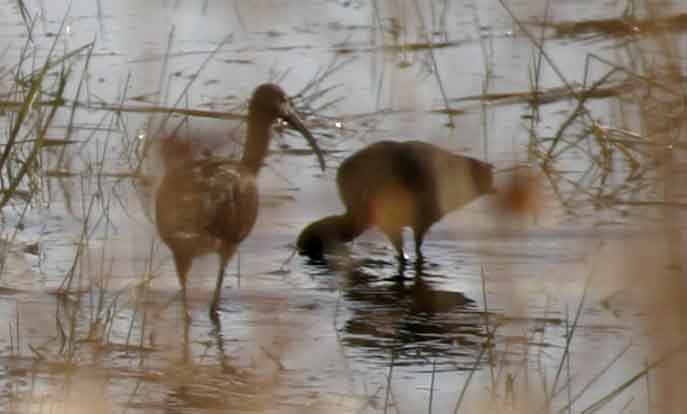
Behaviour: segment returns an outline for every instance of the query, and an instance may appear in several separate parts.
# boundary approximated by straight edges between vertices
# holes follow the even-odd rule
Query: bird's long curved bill
[[[318,161],[323,172],[325,169],[325,162],[323,154],[312,135],[305,126],[297,115],[293,111],[289,111],[288,113],[283,116],[283,119],[291,125],[295,129],[299,131],[305,138],[315,153],[318,159]]]

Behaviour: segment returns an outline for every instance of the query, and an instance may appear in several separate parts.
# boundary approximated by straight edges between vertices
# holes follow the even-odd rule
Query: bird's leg
[[[186,322],[184,325],[184,340],[182,346],[183,347],[182,352],[182,360],[184,364],[188,364],[191,360],[190,343],[190,327],[191,329],[190,319],[184,305],[184,310],[187,316]]]
[[[219,252],[219,267],[216,284],[210,309],[210,318],[217,326],[219,321],[217,313],[224,275],[227,264],[233,252],[233,248],[223,245]]]
[[[224,339],[222,334],[222,330],[221,321],[217,318],[213,321],[214,327],[212,331],[212,335],[214,336],[217,343],[217,348],[218,352],[217,355],[218,361],[223,372],[228,373],[231,367],[227,364],[227,360],[226,355],[224,344]]]
[[[415,245],[416,261],[420,265],[424,263],[425,259],[421,249],[424,238],[427,231],[427,227],[423,226],[418,228],[413,229]]]
[[[190,323],[191,319],[188,309],[187,305],[186,284],[187,275],[191,265],[191,260],[184,256],[176,253],[174,253],[174,260],[181,289],[182,303],[185,320],[187,324]]]
[[[386,231],[387,235],[390,240],[396,251],[399,262],[403,265],[405,265],[407,261],[407,258],[404,252],[403,247],[403,236],[401,227],[396,229]]]
[[[399,261],[397,272],[395,275],[390,278],[390,280],[394,282],[397,286],[399,288],[403,288],[404,284],[405,284],[405,280],[406,262],[404,261]]]
[[[182,297],[182,307],[185,321],[186,325],[190,325],[191,321],[191,316],[188,308],[187,301],[186,289],[184,286],[181,293]]]

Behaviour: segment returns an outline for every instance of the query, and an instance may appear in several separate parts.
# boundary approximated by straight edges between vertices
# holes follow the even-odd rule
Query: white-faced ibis
[[[281,118],[302,134],[316,153],[321,169],[325,168],[324,158],[314,139],[294,111],[287,96],[278,85],[264,84],[256,88],[250,101],[247,125],[247,136],[242,159],[238,162],[221,157],[211,157],[183,163],[167,173],[161,182],[156,201],[156,222],[159,235],[172,252],[185,306],[187,275],[194,258],[214,252],[219,255],[219,267],[214,294],[210,308],[210,317],[215,318],[226,266],[240,242],[249,234],[256,220],[259,202],[256,185],[256,177],[262,165],[269,146],[272,124],[276,119]]]
[[[352,240],[374,225],[387,235],[399,256],[401,263],[405,262],[402,231],[405,226],[414,230],[415,247],[418,261],[422,260],[421,246],[425,234],[430,227],[448,213],[460,208],[481,195],[494,192],[492,166],[485,162],[448,152],[434,145],[418,141],[404,142],[383,141],[368,146],[344,160],[337,172],[337,183],[340,196],[346,209],[345,214],[326,217],[310,224],[301,233],[297,242],[299,252],[314,258],[322,258],[324,253],[332,250],[341,244]]]

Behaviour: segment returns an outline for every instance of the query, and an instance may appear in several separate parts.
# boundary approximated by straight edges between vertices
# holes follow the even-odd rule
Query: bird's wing
[[[233,214],[239,209],[239,200],[241,192],[246,180],[242,179],[242,171],[235,162],[224,159],[210,158],[186,163],[168,174],[163,180],[158,193],[156,211],[158,227],[163,238],[190,239],[209,233],[219,238],[222,233],[217,228],[222,215]],[[250,192],[248,192],[248,198],[252,198]]]
[[[208,224],[208,231],[220,239],[232,243],[237,243],[244,239],[250,232],[256,220],[259,204],[254,174],[245,169],[228,164],[217,164],[208,172],[205,191],[209,196],[204,199],[203,214],[211,218]]]

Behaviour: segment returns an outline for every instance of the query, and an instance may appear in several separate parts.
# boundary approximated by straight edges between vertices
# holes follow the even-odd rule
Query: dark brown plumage
[[[350,241],[372,226],[376,226],[387,235],[397,252],[400,260],[404,263],[402,229],[409,226],[413,229],[418,260],[422,260],[421,247],[426,231],[446,214],[463,206],[481,195],[494,192],[492,167],[485,162],[448,152],[436,146],[418,141],[404,142],[383,141],[370,145],[347,158],[338,169],[337,182],[339,193],[346,209],[345,214],[326,217],[307,226],[300,234],[297,243],[300,253],[319,259],[324,253],[335,248],[342,243]]]
[[[237,246],[250,232],[255,222],[259,203],[256,184],[256,177],[262,165],[269,146],[271,126],[277,118],[281,118],[302,133],[317,155],[321,168],[325,167],[323,156],[313,138],[293,110],[285,93],[277,85],[263,84],[255,89],[249,105],[247,136],[243,156],[240,162],[220,157],[212,157],[183,163],[168,172],[161,182],[156,201],[156,222],[159,235],[172,252],[185,304],[186,280],[188,272],[195,257],[215,252],[219,255],[220,263],[214,294],[210,309],[211,317],[215,318],[225,269]]]

